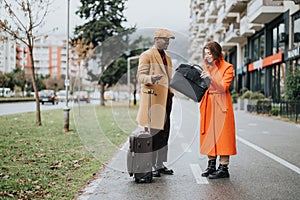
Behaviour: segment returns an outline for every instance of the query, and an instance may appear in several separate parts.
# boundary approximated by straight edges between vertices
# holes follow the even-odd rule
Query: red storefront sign
[[[275,54],[272,55],[257,61],[253,62],[249,64],[248,65],[248,69],[249,73],[251,71],[255,71],[253,70],[259,69],[263,67],[267,67],[272,65],[278,63],[282,62],[282,52]]]

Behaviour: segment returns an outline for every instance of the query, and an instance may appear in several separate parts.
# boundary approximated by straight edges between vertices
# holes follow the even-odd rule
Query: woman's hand
[[[199,76],[204,79],[208,77],[210,79],[211,79],[210,74],[210,73],[206,71],[202,71],[201,75]]]
[[[204,78],[204,82],[208,85],[206,86],[210,86],[211,82],[211,78],[210,73],[206,71],[202,71],[201,75],[200,76],[203,80]]]

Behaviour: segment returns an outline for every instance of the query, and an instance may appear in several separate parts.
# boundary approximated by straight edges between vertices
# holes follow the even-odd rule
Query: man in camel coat
[[[172,77],[172,62],[170,57],[165,50],[167,49],[170,39],[175,39],[173,33],[166,29],[157,29],[154,34],[154,46],[141,54],[139,60],[139,64],[137,72],[137,79],[141,86],[141,96],[140,105],[137,117],[137,123],[147,129],[148,123],[148,90],[151,89],[151,122],[150,126],[151,130],[151,134],[153,137],[153,165],[154,169],[153,174],[154,177],[160,177],[160,174],[173,174],[173,170],[166,167],[163,163],[167,161],[168,145],[168,141],[170,129],[170,116],[172,104],[173,91],[168,87]]]

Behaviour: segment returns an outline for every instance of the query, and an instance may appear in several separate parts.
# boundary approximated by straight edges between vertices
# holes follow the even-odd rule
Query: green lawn
[[[113,107],[87,106],[86,107],[72,108],[70,112],[70,134],[63,134],[63,110],[42,111],[42,121],[43,125],[39,127],[35,125],[35,112],[30,113],[2,116],[0,116],[0,168],[0,199],[74,199],[79,191],[83,188],[88,181],[92,179],[101,168],[113,155],[127,139],[128,135],[136,126],[135,119],[137,108],[121,106]]]

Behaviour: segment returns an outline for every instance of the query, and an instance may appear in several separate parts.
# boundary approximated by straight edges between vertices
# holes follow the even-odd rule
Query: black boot
[[[209,179],[214,179],[225,178],[229,178],[230,174],[229,176],[228,167],[228,165],[224,165],[220,164],[217,170],[218,171],[216,171],[208,176]]]
[[[206,170],[200,175],[203,177],[208,177],[208,176],[216,171],[216,160],[209,160],[208,162],[208,166]]]

